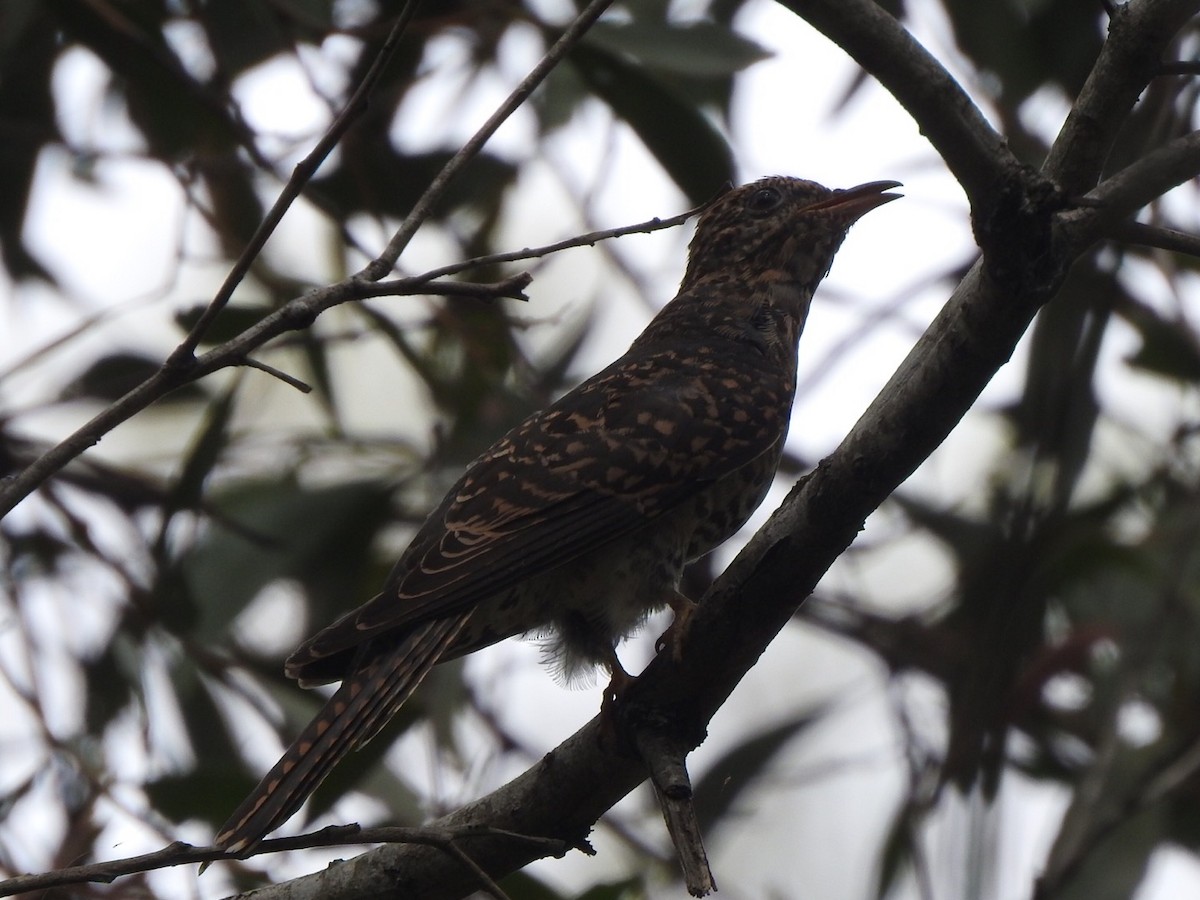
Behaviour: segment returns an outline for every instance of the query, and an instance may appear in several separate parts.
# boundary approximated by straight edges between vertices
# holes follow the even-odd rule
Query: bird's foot
[[[686,638],[690,625],[691,620],[697,608],[697,603],[677,591],[672,594],[668,602],[674,613],[674,618],[671,624],[656,642],[656,652],[661,653],[669,647],[672,661],[676,663],[681,662],[683,644]]]
[[[611,719],[622,697],[629,687],[635,682],[636,678],[624,670],[614,652],[611,664],[611,675],[609,683],[605,689],[601,710],[601,715]]]
[[[619,745],[619,715],[618,708],[623,696],[636,679],[625,670],[617,657],[614,649],[608,664],[611,674],[610,680],[604,692],[600,713],[600,732],[599,739],[602,746],[615,747]]]

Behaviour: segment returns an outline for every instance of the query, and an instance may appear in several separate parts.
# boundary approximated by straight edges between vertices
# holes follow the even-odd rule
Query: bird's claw
[[[661,653],[669,647],[672,661],[676,663],[681,662],[683,645],[690,627],[690,623],[697,607],[696,603],[679,592],[675,592],[668,604],[674,612],[674,618],[672,622],[658,639],[655,646],[656,652]]]

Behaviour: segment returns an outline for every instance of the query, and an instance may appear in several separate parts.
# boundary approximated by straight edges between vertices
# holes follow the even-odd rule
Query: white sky
[[[855,73],[843,54],[802,22],[771,3],[760,2],[739,18],[738,29],[776,53],[740,79],[733,110],[734,147],[744,181],[772,173],[800,175],[837,187],[886,178],[903,181],[905,197],[856,224],[814,306],[801,347],[801,381],[814,387],[797,400],[791,446],[811,460],[829,452],[881,387],[948,294],[944,286],[924,287],[929,277],[971,257],[973,248],[963,193],[899,106],[872,82],[837,116],[832,107]],[[710,839],[710,854],[723,897],[866,898],[874,881],[870,869],[903,785],[899,745],[880,670],[865,655],[798,629],[786,631],[712,724],[710,740],[692,757],[695,777],[747,734],[816,703],[837,699],[837,711],[780,758],[776,782],[746,806],[740,825]],[[81,358],[124,343],[162,355],[171,345],[170,312],[211,295],[225,268],[203,261],[213,247],[186,214],[172,175],[136,158],[136,135],[102,101],[99,63],[77,52],[62,64],[55,86],[74,140],[130,152],[130,159],[100,164],[97,189],[82,188],[70,176],[68,155],[51,150],[42,161],[27,236],[63,281],[68,303],[39,286],[21,286],[0,299],[0,370],[95,311],[121,309],[106,327],[0,388],[2,408],[29,408],[46,399]],[[607,165],[615,176],[590,210],[597,228],[678,212],[687,203],[634,139],[620,132],[613,147],[595,137],[605,115],[594,109],[544,147],[507,214],[512,247],[535,245],[577,232],[556,167],[581,186]],[[997,809],[989,814],[955,803],[937,814],[925,837],[935,883],[959,884],[971,850],[963,836],[982,820],[992,832],[999,891],[980,894],[1002,900],[1024,896],[1055,832],[1064,794],[1010,776]],[[503,704],[506,724],[533,747],[548,749],[596,713],[600,692],[562,690],[537,666],[537,648],[512,642],[477,655],[468,665],[484,697],[521,696],[523,702]],[[600,267],[598,252],[586,248],[562,254],[540,271],[523,314],[534,319],[581,312],[596,291],[603,291],[603,310],[579,364],[583,375],[610,361],[642,329],[650,311]],[[441,79],[413,97],[392,136],[407,147],[425,149],[469,134],[533,63],[533,44],[516,32],[505,41],[498,75],[464,97],[444,93]],[[293,62],[267,64],[239,87],[238,96],[251,123],[280,133],[280,147],[324,122],[325,110]],[[826,582],[893,598],[894,608],[924,608],[950,577],[938,555],[906,543]],[[949,503],[967,497],[990,465],[994,423],[981,415],[968,421],[917,477],[922,489]],[[660,304],[670,298],[681,271],[689,230],[623,238],[613,250],[661,287]],[[402,376],[391,365],[381,378],[384,352],[355,347],[351,422],[377,429]],[[331,254],[320,249],[329,236],[310,213],[297,208],[272,249],[301,276],[326,281]],[[100,451],[115,458],[152,456],[167,462],[190,434],[151,415],[105,440]],[[629,863],[602,828],[597,831],[598,860],[573,856],[536,865],[540,878],[578,888]],[[1190,854],[1160,852],[1137,900],[1161,900],[1200,890],[1200,867]],[[302,427],[316,420],[305,399],[271,382],[240,413],[267,426]],[[1110,377],[1109,389],[1151,431],[1170,428],[1175,413],[1148,405],[1136,379]],[[930,4],[915,4],[917,35],[938,57],[957,65],[952,43]],[[495,146],[524,160],[534,135],[528,115],[520,113],[496,135]],[[446,244],[423,234],[403,259],[413,270],[448,261]],[[27,420],[36,433],[51,439],[79,420],[82,410],[58,408]],[[1019,362],[1003,370],[983,398],[984,408],[1013,395],[1021,374]],[[464,47],[447,38],[427,62],[439,71],[462,66]],[[441,784],[440,797],[472,796],[500,776],[493,770],[474,774],[479,783]],[[413,739],[396,751],[416,772],[432,769],[427,746]],[[199,885],[206,897],[228,887],[215,869]],[[561,333],[550,325],[528,338],[535,351]],[[632,669],[649,652],[644,641],[622,651]],[[306,55],[318,78],[336,78],[337,67]],[[193,255],[181,272],[174,268],[175,247],[184,240]],[[113,834],[116,855],[137,852],[132,836]],[[924,699],[928,722],[937,721],[940,700]],[[843,340],[870,330],[847,354],[837,351]],[[154,883],[184,889],[175,872]],[[1045,116],[1061,115],[1051,98],[1044,98]],[[370,242],[380,236],[365,225],[359,237]],[[331,41],[330,53],[342,57],[348,48]],[[426,426],[413,417],[412,438]],[[775,506],[768,500],[755,523]],[[1123,465],[1114,443],[1113,467]],[[883,318],[898,303],[896,320]]]

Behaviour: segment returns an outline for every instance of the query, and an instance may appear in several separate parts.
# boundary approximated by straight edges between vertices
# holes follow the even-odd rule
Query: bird
[[[471,464],[421,526],[376,596],[308,639],[285,662],[285,673],[305,687],[341,681],[339,688],[218,832],[214,844],[232,856],[249,856],[261,839],[292,816],[345,753],[368,742],[395,713],[434,666],[516,635],[536,635],[547,643],[554,667],[565,679],[601,667],[611,674],[606,703],[631,681],[614,648],[659,609],[674,608],[669,644],[679,653],[691,604],[677,589],[683,568],[732,536],[762,502],[775,476],[788,430],[796,382],[798,343],[812,297],[852,224],[864,214],[897,198],[895,181],[876,181],[837,191],[798,177],[772,176],[723,192],[700,213],[679,290],[615,362],[510,430]]]

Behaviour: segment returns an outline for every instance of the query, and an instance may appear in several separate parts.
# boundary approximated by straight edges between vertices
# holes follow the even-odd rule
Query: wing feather
[[[288,661],[288,673],[305,677],[314,664],[388,630],[408,628],[421,621],[459,613],[525,579],[567,563],[603,543],[635,532],[714,482],[778,447],[786,432],[792,388],[769,377],[765,359],[761,374],[746,366],[744,357],[734,369],[718,348],[683,347],[621,359],[552,406],[522,422],[473,463],[423,525],[393,570],[381,594],[308,640]],[[696,354],[709,361],[696,373]]]

